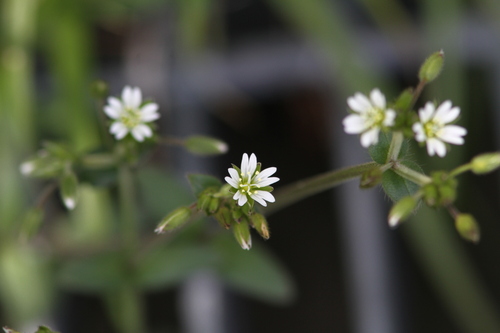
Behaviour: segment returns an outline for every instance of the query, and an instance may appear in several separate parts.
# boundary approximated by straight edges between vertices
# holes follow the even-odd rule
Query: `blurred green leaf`
[[[121,285],[128,277],[124,269],[123,255],[120,253],[100,253],[95,255],[83,258],[70,260],[62,264],[57,273],[58,282],[64,287],[76,291],[87,293],[93,293],[97,294],[114,289]]]
[[[386,194],[395,202],[399,201],[400,199],[404,197],[413,195],[420,187],[416,184],[400,176],[393,171],[389,170],[383,174],[382,179],[382,186]],[[415,163],[411,161],[401,161],[402,164],[410,168],[419,172],[423,173],[423,170]]]
[[[216,178],[212,176],[201,174],[188,174],[188,180],[190,184],[195,195],[198,196],[206,189],[210,187],[215,187],[219,188],[223,185],[222,184],[219,179]]]
[[[392,133],[381,132],[379,136],[379,142],[375,145],[370,146],[368,149],[369,154],[374,161],[380,164],[383,164],[387,163],[387,158],[392,138]],[[409,150],[409,145],[407,140],[404,140],[399,154],[397,159],[404,159],[407,157]]]
[[[170,172],[153,168],[144,168],[138,172],[139,190],[145,206],[146,210],[151,214],[151,218],[155,221],[157,221],[164,217],[168,212],[172,211],[178,207],[188,205],[192,200],[192,196],[187,188]]]
[[[36,332],[34,333],[59,333],[55,331],[53,331],[49,328],[45,326],[40,326]]]
[[[257,243],[248,252],[241,249],[229,233],[224,233],[214,241],[214,248],[219,252],[222,259],[220,269],[220,274],[223,280],[240,292],[271,303],[284,304],[291,302],[295,296],[296,291],[294,284],[290,275],[276,258]]]
[[[176,245],[172,244],[159,246],[146,253],[144,257],[138,263],[137,272],[137,282],[140,287],[148,290],[163,289],[174,286],[185,279],[194,272],[198,270],[206,267],[214,263],[216,255],[212,249],[189,242],[185,242]]]

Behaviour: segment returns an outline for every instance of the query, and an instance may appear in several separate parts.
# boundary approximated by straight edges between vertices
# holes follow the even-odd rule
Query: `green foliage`
[[[207,175],[201,174],[188,174],[187,178],[192,188],[194,194],[198,197],[204,190],[208,188],[213,187],[219,189],[222,185],[222,184],[219,179],[215,177]]]
[[[386,194],[390,197],[392,201],[397,202],[402,198],[406,196],[410,196],[414,194],[418,191],[420,187],[416,184],[412,182],[407,179],[402,177],[390,169],[383,174],[382,179],[382,186]],[[409,161],[401,161],[400,163],[416,171],[422,172],[421,168],[415,162]]]
[[[221,235],[215,240],[214,245],[222,259],[219,272],[224,281],[237,290],[247,295],[269,302],[280,304],[285,304],[290,302],[294,299],[296,291],[295,286],[289,274],[272,254],[257,244],[254,245],[251,251],[242,251],[227,233]]]

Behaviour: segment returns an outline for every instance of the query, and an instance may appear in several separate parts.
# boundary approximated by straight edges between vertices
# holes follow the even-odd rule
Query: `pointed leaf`
[[[382,180],[382,186],[386,194],[395,202],[399,201],[402,198],[408,196],[412,196],[420,187],[416,184],[400,176],[393,171],[389,170],[383,173]],[[422,169],[415,162],[409,161],[401,161],[401,163],[410,168],[417,171],[423,173]]]

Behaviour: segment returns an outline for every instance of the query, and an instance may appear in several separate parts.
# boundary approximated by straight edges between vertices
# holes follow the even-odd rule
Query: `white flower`
[[[428,102],[424,107],[419,110],[419,117],[420,121],[413,124],[412,128],[415,134],[416,140],[420,142],[426,142],[427,150],[430,156],[436,154],[441,157],[446,156],[446,147],[445,142],[461,146],[464,142],[463,136],[467,135],[467,130],[459,125],[447,125],[456,120],[460,113],[460,107],[453,107],[450,100],[444,102],[436,108],[432,102]]]
[[[347,102],[350,108],[355,113],[345,117],[343,121],[344,131],[348,134],[361,134],[361,145],[366,148],[370,146],[378,143],[379,133],[382,128],[393,126],[396,115],[395,111],[391,109],[386,109],[386,100],[384,95],[377,89],[373,89],[370,94],[370,98],[360,93],[356,93],[353,97],[348,97]]]
[[[270,202],[274,202],[275,200],[274,196],[267,190],[264,188],[279,181],[278,177],[269,177],[276,172],[277,168],[271,167],[260,172],[260,165],[257,161],[255,154],[251,154],[250,159],[245,152],[243,155],[240,170],[236,167],[230,168],[228,170],[231,177],[225,177],[226,182],[236,189],[233,199],[237,200],[239,206],[243,206],[249,199],[253,199],[262,205],[267,206],[266,201]]]
[[[154,121],[160,117],[157,111],[159,107],[157,103],[150,103],[146,104],[141,107],[142,99],[142,94],[140,89],[136,87],[125,86],[122,92],[121,100],[115,97],[108,97],[108,104],[104,107],[104,111],[108,117],[115,120],[110,127],[110,133],[114,135],[117,140],[124,138],[129,132],[137,141],[142,142],[147,137],[151,137],[153,134],[152,130],[146,123]]]

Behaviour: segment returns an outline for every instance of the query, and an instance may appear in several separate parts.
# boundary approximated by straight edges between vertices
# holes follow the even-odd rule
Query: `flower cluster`
[[[416,141],[426,144],[428,154],[431,156],[437,155],[441,157],[445,157],[447,150],[446,143],[458,145],[465,143],[463,138],[467,133],[466,129],[460,126],[450,124],[456,121],[460,113],[460,108],[456,106],[452,107],[451,101],[445,101],[437,107],[431,102],[426,103],[424,107],[419,110],[418,115],[418,120],[414,122],[411,128],[414,134]],[[381,130],[387,130],[394,126],[397,113],[393,110],[386,107],[386,101],[385,97],[377,88],[371,91],[369,98],[361,93],[356,93],[354,96],[347,99],[347,103],[353,114],[347,116],[343,121],[344,129],[347,134],[361,134],[361,145],[365,148],[378,143],[379,134]]]
[[[262,205],[267,206],[266,201],[270,202],[274,202],[275,200],[274,196],[270,193],[271,188],[268,186],[280,180],[276,177],[270,177],[276,172],[277,168],[275,167],[271,167],[261,171],[261,165],[257,161],[255,154],[251,154],[250,159],[246,153],[242,156],[241,169],[233,165],[233,168],[229,168],[228,171],[231,177],[225,177],[226,182],[230,184],[236,191],[232,199],[237,200],[239,206],[242,206],[249,202],[251,206],[255,200]]]
[[[160,116],[158,112],[159,105],[155,103],[142,104],[142,94],[140,89],[136,87],[125,86],[122,92],[121,100],[115,97],[108,97],[108,104],[104,107],[104,111],[108,117],[114,120],[110,127],[110,133],[114,135],[117,140],[121,140],[130,132],[136,141],[142,142],[146,138],[151,137],[153,134],[151,127],[145,124],[158,119]]]

